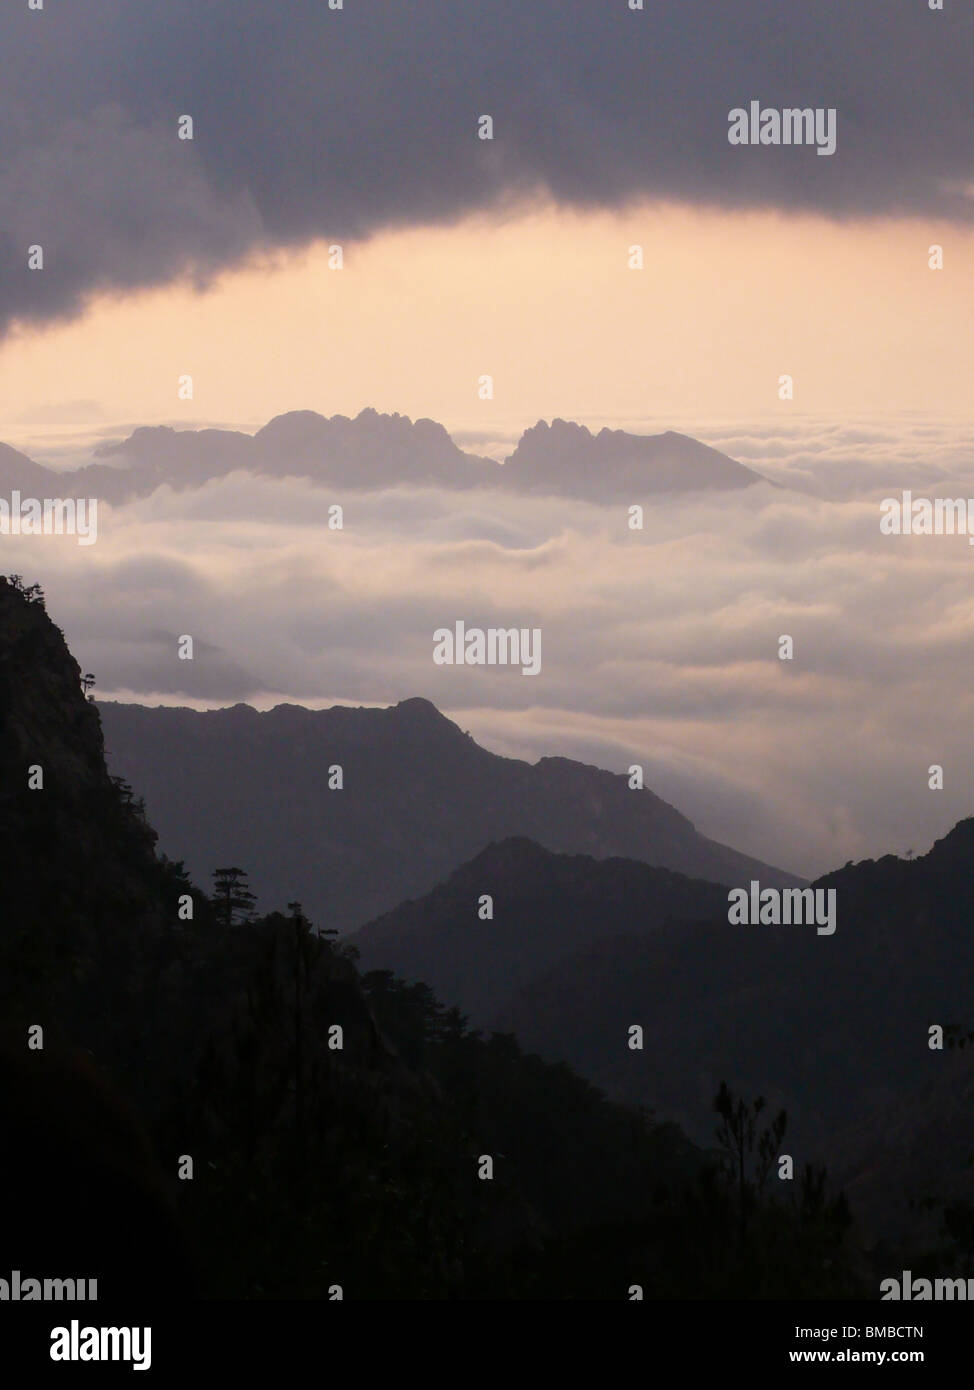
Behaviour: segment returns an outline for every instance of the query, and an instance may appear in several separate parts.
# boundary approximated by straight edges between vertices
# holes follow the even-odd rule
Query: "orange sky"
[[[548,207],[512,213],[506,221],[477,217],[447,228],[395,231],[345,249],[345,269],[329,271],[327,244],[225,275],[202,294],[186,286],[94,301],[74,323],[16,333],[0,347],[0,438],[27,447],[41,422],[91,423],[94,402],[104,421],[216,421],[256,425],[289,408],[353,414],[364,406],[438,419],[451,428],[515,429],[554,414],[589,421],[755,417],[792,410],[842,414],[902,408],[958,416],[967,410],[974,291],[974,232],[918,221],[835,224],[816,218],[702,212],[645,206],[620,215],[571,213]],[[787,372],[795,378],[794,406],[777,401],[778,377]],[[933,241],[944,245],[945,270],[929,270],[927,248]],[[494,401],[478,400],[477,379],[486,372],[494,377]],[[193,374],[195,400],[177,400],[177,377]],[[628,247],[643,245],[645,269],[628,270]]]

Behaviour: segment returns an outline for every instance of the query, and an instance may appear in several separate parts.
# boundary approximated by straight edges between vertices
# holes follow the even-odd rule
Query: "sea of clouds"
[[[974,550],[963,536],[889,537],[879,531],[879,501],[907,486],[926,496],[974,496],[974,453],[970,426],[909,416],[892,423],[799,421],[755,426],[671,422],[763,473],[770,482],[739,491],[644,498],[644,530],[632,531],[626,505],[410,487],[361,492],[236,473],[183,493],[166,486],[124,507],[100,507],[98,545],[80,549],[71,537],[4,537],[4,570],[44,584],[50,610],[83,668],[97,674],[97,697],[204,707],[234,703],[383,704],[424,695],[492,750],[527,759],[562,753],[620,771],[641,762],[649,786],[688,815],[703,833],[810,877],[851,859],[925,849],[958,819],[973,812]],[[542,671],[528,680],[510,668],[436,666],[432,632],[460,618],[469,625],[541,628]],[[34,457],[48,462],[69,452],[61,437]],[[177,638],[194,636],[195,660],[177,659]],[[927,768],[943,764],[944,791],[929,790]],[[777,658],[782,634],[794,638],[794,661]],[[344,529],[328,529],[329,507],[344,508]],[[648,432],[662,424],[610,421]]]

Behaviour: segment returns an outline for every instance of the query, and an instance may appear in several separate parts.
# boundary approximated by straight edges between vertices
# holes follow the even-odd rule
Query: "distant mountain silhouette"
[[[274,418],[254,436],[254,447],[264,472],[305,476],[337,486],[373,489],[404,482],[451,487],[481,486],[498,471],[494,461],[460,451],[442,425],[426,418],[414,422],[400,414],[387,415],[368,408],[352,419],[339,415],[327,419],[312,411],[291,412]]]
[[[280,902],[286,893],[300,897],[316,921],[345,932],[429,889],[494,839],[524,835],[554,850],[636,858],[721,883],[758,876],[771,885],[799,880],[701,836],[689,820],[648,790],[629,790],[627,778],[564,758],[543,758],[535,765],[487,752],[424,699],[409,699],[387,709],[342,708],[316,711],[285,704],[263,714],[243,705],[211,712],[100,703],[110,768],[130,781],[145,802],[163,848],[201,877],[216,863],[243,863],[264,903]],[[329,767],[342,767],[343,789],[329,790]]]
[[[25,496],[90,495],[114,504],[149,495],[164,484],[181,491],[240,470],[272,477],[302,477],[333,488],[372,490],[404,484],[464,489],[480,487],[590,499],[597,502],[637,501],[648,494],[745,487],[765,480],[722,453],[675,432],[646,437],[604,429],[594,436],[585,427],[558,420],[528,429],[505,464],[460,450],[440,423],[366,409],[353,419],[339,415],[327,418],[312,411],[296,411],[275,417],[254,435],[223,429],[177,430],[167,426],[140,427],[123,441],[104,443],[95,449],[96,462],[68,472],[48,469],[6,445],[0,445],[0,490],[19,489]]]
[[[52,495],[50,489],[59,476],[56,472],[36,463],[25,454],[4,443],[0,443],[0,487],[8,491],[14,488],[19,489],[24,496],[41,497]]]
[[[549,425],[542,421],[523,434],[515,450],[504,464],[504,484],[532,493],[554,493],[600,501],[638,501],[643,495],[694,490],[740,489],[766,480],[722,453],[687,436],[670,431],[657,435],[645,436],[604,428],[594,435],[585,426],[556,419]]]
[[[406,979],[424,979],[439,997],[457,1005],[480,1025],[491,1022],[509,999],[585,949],[614,938],[622,925],[638,933],[652,933],[670,920],[713,920],[724,910],[726,888],[625,859],[553,854],[527,838],[513,838],[492,844],[424,898],[407,902],[352,934],[364,968],[389,968]],[[483,894],[492,897],[492,920],[481,919],[477,909]]]

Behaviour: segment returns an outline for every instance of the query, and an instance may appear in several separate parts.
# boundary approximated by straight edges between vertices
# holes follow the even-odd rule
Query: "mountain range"
[[[626,778],[559,757],[531,764],[490,754],[424,699],[383,709],[278,707],[262,715],[246,706],[209,712],[100,703],[110,765],[142,794],[166,852],[187,860],[198,882],[220,863],[240,863],[268,902],[296,895],[317,924],[349,932],[363,969],[417,982],[468,1017],[473,1028],[509,1034],[550,1063],[567,1063],[621,1105],[656,1110],[704,1146],[712,1133],[708,1106],[721,1081],[787,1109],[795,1156],[831,1163],[876,1229],[900,1235],[915,1221],[907,1199],[940,1191],[971,1195],[957,1160],[969,1127],[966,1098],[974,1092],[974,1063],[928,1046],[928,1028],[973,1025],[974,819],[961,822],[923,857],[850,863],[812,885],[837,894],[837,928],[829,937],[810,926],[733,926],[728,922],[727,885],[792,886],[802,881],[706,839],[683,816],[648,790],[631,791]],[[344,787],[328,790],[329,768],[342,765]],[[632,1025],[642,1028],[642,1049],[627,1046]],[[936,1143],[918,1150],[919,1125]]]
[[[0,1099],[23,1141],[0,1155],[4,1188],[31,1194],[28,1224],[14,1220],[2,1234],[16,1266],[40,1239],[55,1268],[92,1248],[93,1233],[69,1202],[76,1183],[127,1215],[98,1247],[115,1278],[170,1278],[189,1232],[219,1294],[319,1297],[339,1272],[367,1297],[619,1296],[637,1266],[655,1295],[848,1291],[903,1268],[964,1272],[974,1257],[971,1152],[974,1038],[974,818],[960,822],[922,858],[851,862],[813,885],[837,895],[836,930],[731,924],[718,863],[770,875],[700,838],[676,811],[613,775],[555,758],[532,767],[488,754],[423,700],[383,710],[170,712],[98,706],[83,696],[79,669],[36,592],[0,579],[0,856],[8,869],[0,947]],[[329,809],[330,834],[317,838],[323,872],[337,872],[356,846],[363,870],[346,902],[365,897],[365,870],[400,885],[416,845],[444,837],[454,864],[441,872],[428,852],[426,896],[397,903],[339,944],[314,933],[296,898],[307,883],[275,881],[289,909],[231,922],[178,864],[158,855],[140,794],[105,767],[102,724],[123,728],[169,764],[188,818],[206,792],[205,816],[269,836],[291,805],[281,844],[329,793],[318,774],[338,745],[360,801]],[[773,1150],[791,1155],[802,1182],[765,1187],[747,1160],[751,1234],[743,1240],[737,1179],[713,1147],[713,1097],[724,1081],[749,1104],[788,1111],[787,1135]],[[546,818],[601,852],[557,852],[520,833],[484,843],[462,862],[462,846],[514,808],[536,832]],[[609,852],[611,839],[649,844],[655,832],[672,851],[710,858],[716,881]],[[817,1165],[825,1160],[854,1203],[854,1248],[842,1205],[825,1194]],[[197,1183],[175,1183],[157,1167],[186,1152],[202,1157]],[[472,1172],[480,1154],[495,1153],[502,1180],[487,1201]],[[24,1035],[41,1023],[46,1055],[25,1062]],[[125,1232],[153,1232],[140,1255]],[[327,1039],[337,1023],[346,1042],[336,1055]],[[150,1163],[140,1123],[162,1157]],[[478,821],[471,807],[497,797]],[[478,795],[457,797],[462,777]],[[948,1047],[929,1045],[938,1026]]]
[[[974,822],[973,818],[960,822],[922,858],[851,862],[812,885],[836,893],[837,927],[833,936],[818,936],[814,926],[730,925],[725,889],[627,860],[554,854],[522,839],[492,844],[420,901],[404,903],[352,935],[364,968],[393,970],[406,979],[420,979],[468,1013],[474,1026],[513,1033],[524,1047],[548,1059],[567,1062],[617,1101],[654,1108],[681,1124],[694,1141],[708,1142],[707,1103],[723,1078],[741,1095],[761,1095],[790,1114],[791,1152],[828,1161],[878,1230],[900,1232],[909,1225],[908,1196],[922,1199],[935,1191],[974,1194],[972,1173],[963,1174],[971,1130],[974,1053],[929,1047],[931,1027],[974,1028]],[[481,920],[476,906],[485,892],[493,899],[493,920]],[[642,1049],[629,1048],[629,1028],[642,1028]]]
[[[366,409],[353,419],[340,415],[327,418],[313,411],[294,411],[276,417],[254,434],[224,429],[177,430],[168,426],[139,427],[123,440],[102,443],[94,449],[96,461],[73,470],[52,470],[7,445],[0,445],[0,490],[19,489],[24,496],[93,496],[115,504],[146,496],[165,484],[177,490],[197,487],[238,470],[275,478],[299,477],[336,489],[373,490],[407,484],[457,489],[496,488],[515,493],[549,494],[599,502],[638,502],[647,495],[683,491],[740,489],[765,481],[759,474],[694,438],[671,431],[653,436],[603,428],[595,435],[582,425],[555,419],[551,424],[541,421],[526,431],[505,463],[462,451],[440,423]]]
[[[426,986],[357,966],[353,948],[315,933],[297,902],[252,920],[232,916],[154,848],[156,837],[135,791],[106,768],[98,706],[84,696],[80,670],[37,589],[0,577],[0,861],[6,869],[0,943],[0,1110],[17,1142],[0,1145],[0,1188],[9,1195],[0,1229],[0,1268],[74,1272],[98,1281],[99,1301],[190,1298],[359,1299],[628,1299],[634,1277],[646,1298],[754,1296],[842,1296],[862,1286],[843,1204],[810,1176],[788,1193],[764,1193],[749,1157],[744,1188],[724,1153],[699,1150],[672,1124],[609,1101],[567,1066],[527,1055],[511,1035],[482,1037]],[[687,887],[665,876],[663,911],[685,909]],[[222,789],[224,810],[247,793],[231,779]],[[742,1240],[738,1212],[746,1200],[750,1228]]]
[[[630,790],[628,778],[562,757],[545,757],[535,764],[496,755],[481,747],[428,701],[414,697],[384,709],[338,707],[316,711],[285,704],[261,714],[245,704],[209,712],[105,702],[99,704],[109,767],[136,787],[168,856],[185,861],[196,881],[205,882],[214,868],[227,864],[244,866],[262,903],[271,904],[297,895],[314,921],[344,933],[430,889],[492,841],[520,835],[554,851],[631,858],[718,883],[761,881],[774,886],[794,885],[801,880],[702,836],[686,817],[647,789]],[[342,789],[329,789],[334,766],[342,768]]]

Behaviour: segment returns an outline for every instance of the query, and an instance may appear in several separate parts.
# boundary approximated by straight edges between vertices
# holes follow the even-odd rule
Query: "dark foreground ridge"
[[[637,1284],[645,1297],[841,1296],[878,1287],[875,1242],[866,1244],[839,1196],[796,1143],[794,1181],[779,1182],[761,1154],[788,1146],[777,1112],[754,1110],[755,1093],[698,1096],[698,1111],[722,1136],[698,1148],[673,1124],[607,1099],[565,1064],[526,1055],[513,1035],[473,1033],[452,998],[440,1003],[426,984],[359,967],[353,949],[313,929],[299,902],[256,919],[226,917],[177,864],[159,857],[138,796],[105,769],[98,711],[82,691],[80,671],[37,595],[0,580],[0,859],[7,877],[0,955],[0,1000],[6,1025],[0,1064],[0,1099],[12,1138],[2,1149],[0,1267],[99,1279],[100,1297],[165,1289],[169,1296],[352,1298],[628,1298]],[[720,890],[639,864],[555,856],[537,845],[518,839],[487,848],[472,874],[495,876],[497,901],[509,907],[519,886],[531,896],[536,922],[558,897],[582,924],[600,897],[616,925],[652,901],[661,925],[645,933],[647,943],[671,933],[674,963],[680,959],[679,933],[716,929],[691,920]],[[660,979],[634,1002],[649,1028],[686,966]],[[898,886],[904,922],[928,900],[920,860]],[[676,1049],[655,1039],[643,1053],[662,1090]],[[934,852],[966,873],[967,826]],[[604,1046],[626,1052],[630,1014],[615,1013]],[[409,704],[406,719],[439,722],[431,708]],[[712,1001],[697,998],[694,1017],[704,1027]],[[962,1257],[953,1246],[936,1267],[941,1275]],[[778,1053],[795,1044],[787,1030],[774,1038]],[[463,869],[446,884],[447,899],[463,881]]]
[[[933,1239],[928,1198],[938,1195],[966,1205],[974,1196],[974,1171],[963,1163],[974,1129],[974,1052],[949,1046],[974,1020],[974,937],[974,819],[969,817],[918,859],[885,858],[847,866],[816,881],[814,889],[837,894],[836,933],[821,937],[812,925],[730,925],[727,889],[627,860],[556,855],[522,839],[492,844],[421,900],[407,902],[352,935],[363,964],[422,980],[469,1012],[475,1025],[513,1032],[525,1048],[569,1064],[619,1102],[659,1109],[703,1145],[711,1135],[706,1102],[723,1078],[788,1110],[794,1147],[840,1174],[870,1232],[900,1239],[921,1228]],[[643,1051],[619,1046],[620,1032],[631,1022],[643,1028]],[[929,1046],[934,1024],[946,1030],[946,1049]],[[483,893],[492,895],[489,921],[478,912]]]

